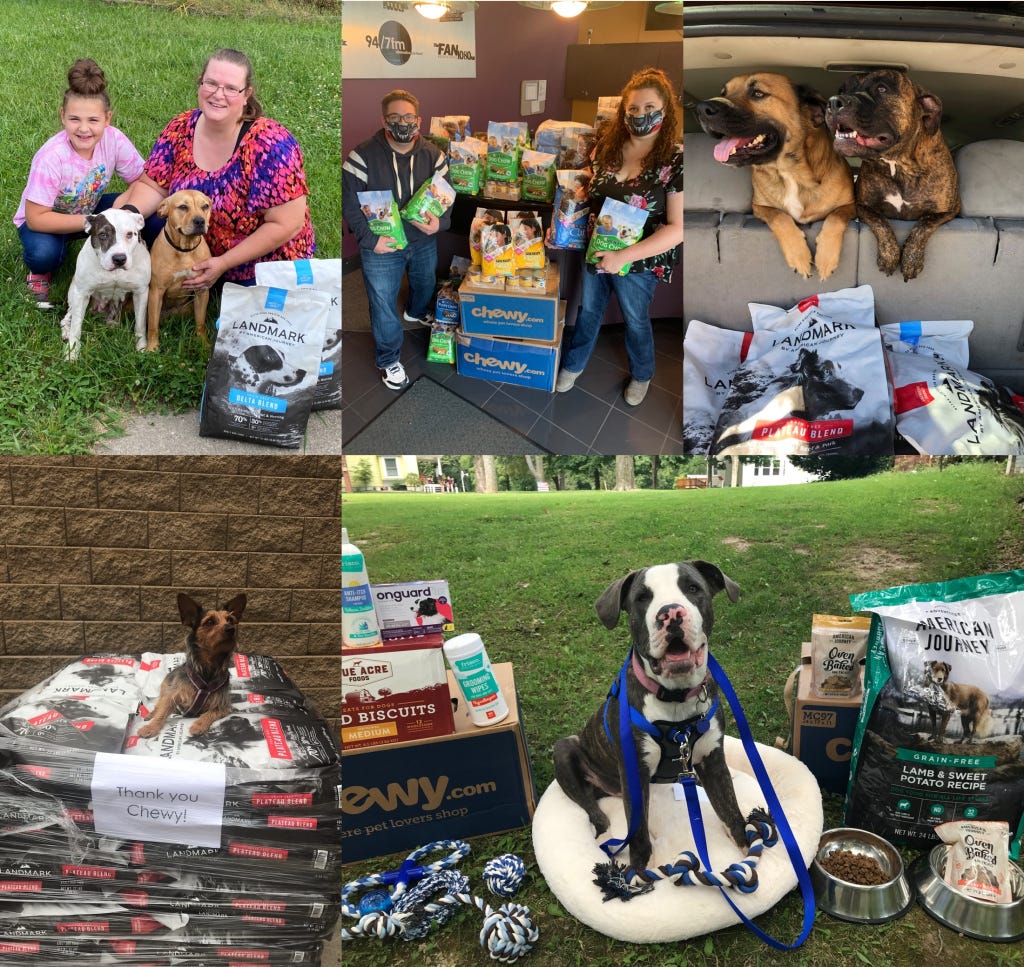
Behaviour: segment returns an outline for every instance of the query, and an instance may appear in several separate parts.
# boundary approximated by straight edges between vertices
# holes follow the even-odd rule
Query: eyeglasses
[[[202,80],[199,85],[206,94],[212,95],[221,90],[227,98],[233,99],[238,97],[245,92],[245,88],[238,88],[232,85],[217,84],[209,80]]]
[[[394,123],[411,123],[417,120],[418,115],[412,114],[399,115],[397,114],[389,114],[384,117],[386,121]]]

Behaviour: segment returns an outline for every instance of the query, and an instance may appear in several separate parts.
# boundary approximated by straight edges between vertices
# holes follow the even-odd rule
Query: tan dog
[[[964,741],[969,741],[974,738],[984,738],[989,734],[991,726],[990,705],[989,698],[981,688],[972,685],[950,682],[951,664],[944,662],[933,661],[926,663],[928,676],[933,683],[938,684],[949,700],[950,704],[960,712]],[[946,724],[952,713],[952,708],[946,714],[939,730],[940,735],[944,733]]]
[[[181,190],[163,199],[156,213],[166,219],[166,224],[153,245],[151,253],[152,271],[149,292],[147,317],[148,321],[146,352],[158,349],[161,312],[165,315],[181,310],[191,301],[197,334],[205,345],[209,344],[206,332],[206,317],[209,299],[208,290],[190,290],[183,288],[182,282],[192,274],[192,265],[211,257],[211,252],[205,239],[212,207],[210,199],[203,193],[192,190]]]
[[[716,161],[735,166],[751,165],[754,215],[766,223],[778,242],[787,264],[806,279],[811,275],[812,255],[800,226],[824,220],[813,261],[821,280],[827,279],[838,267],[845,228],[855,214],[853,173],[846,161],[835,153],[831,136],[825,125],[825,100],[821,95],[777,73],[755,73],[734,77],[725,84],[721,96],[700,102],[696,111],[706,133],[723,139],[714,147]]]

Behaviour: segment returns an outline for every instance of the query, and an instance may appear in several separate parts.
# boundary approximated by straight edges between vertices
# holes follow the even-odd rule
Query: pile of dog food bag
[[[231,713],[200,735],[189,734],[194,720],[172,715],[158,735],[143,740],[137,734],[167,674],[184,660],[184,654],[98,655],[77,660],[0,709],[0,963],[55,966],[73,959],[77,964],[227,967],[244,963],[320,966],[323,945],[338,916],[337,885],[340,872],[340,752],[330,730],[274,658],[235,654],[230,672]],[[138,830],[161,830],[148,840]]]
[[[725,329],[691,320],[684,341],[684,452],[714,455],[892,455],[897,433],[919,452],[931,455],[1000,455],[1024,453],[1024,398],[968,369],[968,338],[974,326],[970,321],[915,321],[875,327],[873,290],[866,285],[808,297],[787,311],[774,306],[750,304],[752,333]]]

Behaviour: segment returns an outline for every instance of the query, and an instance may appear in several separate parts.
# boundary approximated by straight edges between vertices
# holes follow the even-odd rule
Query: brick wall
[[[180,651],[185,637],[175,605],[178,591],[189,593],[205,604],[220,604],[243,590],[248,600],[240,631],[240,650],[274,656],[324,715],[340,728],[340,462],[337,457],[270,456],[266,457],[0,457],[0,704],[43,679],[68,661],[92,652]]]

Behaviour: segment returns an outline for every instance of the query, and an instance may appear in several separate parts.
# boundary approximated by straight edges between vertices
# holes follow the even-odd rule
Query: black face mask
[[[419,125],[414,122],[409,123],[385,121],[385,126],[388,133],[395,142],[402,144],[407,144],[412,142],[417,136],[419,132]]]
[[[661,127],[664,117],[664,113],[661,109],[647,114],[635,116],[625,115],[625,125],[631,134],[638,137],[644,137],[654,133]]]

